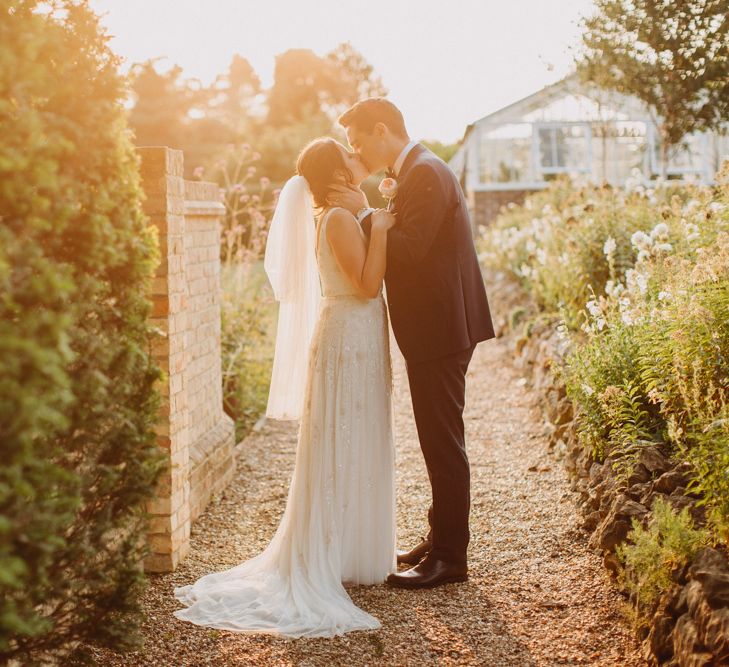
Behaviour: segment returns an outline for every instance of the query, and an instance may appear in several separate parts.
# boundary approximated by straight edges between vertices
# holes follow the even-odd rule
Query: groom
[[[409,552],[398,552],[397,563],[415,566],[387,577],[390,585],[406,588],[426,588],[467,579],[467,546],[469,541],[470,473],[465,445],[463,416],[466,372],[477,343],[495,336],[480,267],[477,260],[465,198],[455,175],[443,161],[408,136],[401,111],[384,98],[371,98],[358,102],[338,119],[345,129],[349,144],[372,174],[386,168],[399,185],[392,209],[398,221],[388,234],[385,284],[392,328],[406,364],[417,430],[432,489],[432,502],[428,514],[430,530],[426,538]],[[341,191],[330,203],[350,209],[369,235],[371,210],[360,190]]]

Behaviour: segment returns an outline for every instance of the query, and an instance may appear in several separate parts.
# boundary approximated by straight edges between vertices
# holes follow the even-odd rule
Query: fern
[[[693,559],[698,550],[710,542],[710,536],[707,530],[695,529],[687,508],[676,514],[669,503],[659,499],[654,503],[652,520],[645,529],[637,520],[633,519],[633,527],[627,542],[617,547],[617,555],[623,566],[620,579],[623,585],[630,594],[638,613],[636,620],[640,623],[646,623],[660,597],[672,584],[674,572],[685,564]]]

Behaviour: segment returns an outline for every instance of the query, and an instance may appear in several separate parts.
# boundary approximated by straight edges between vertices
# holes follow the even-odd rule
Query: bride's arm
[[[369,298],[377,297],[385,274],[388,229],[394,224],[394,216],[384,211],[374,211],[372,229],[368,247],[362,237],[358,223],[352,214],[339,208],[331,213],[327,222],[326,235],[339,266],[360,294]]]

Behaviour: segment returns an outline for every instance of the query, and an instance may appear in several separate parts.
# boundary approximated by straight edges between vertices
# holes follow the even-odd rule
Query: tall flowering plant
[[[271,292],[262,267],[269,222],[279,191],[272,188],[269,178],[259,175],[256,164],[261,158],[248,144],[228,146],[226,152],[213,166],[214,177],[220,186],[220,196],[226,210],[221,239],[221,283],[222,289],[221,308],[222,322],[221,341],[224,408],[235,419],[237,439],[241,439],[257,421],[265,409],[273,351],[272,346],[275,309]],[[204,169],[200,168],[194,172],[197,179],[205,176]]]

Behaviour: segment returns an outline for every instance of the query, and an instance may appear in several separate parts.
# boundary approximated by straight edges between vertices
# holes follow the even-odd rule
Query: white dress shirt
[[[395,174],[395,176],[399,176],[400,171],[405,160],[410,151],[416,146],[418,142],[414,141],[410,141],[403,149],[396,160],[393,166],[393,171]]]
[[[396,177],[398,176],[406,158],[409,153],[418,143],[417,141],[410,141],[403,149],[395,161],[392,169]],[[375,210],[372,208],[366,208],[358,211],[357,219],[360,224],[368,215]]]

